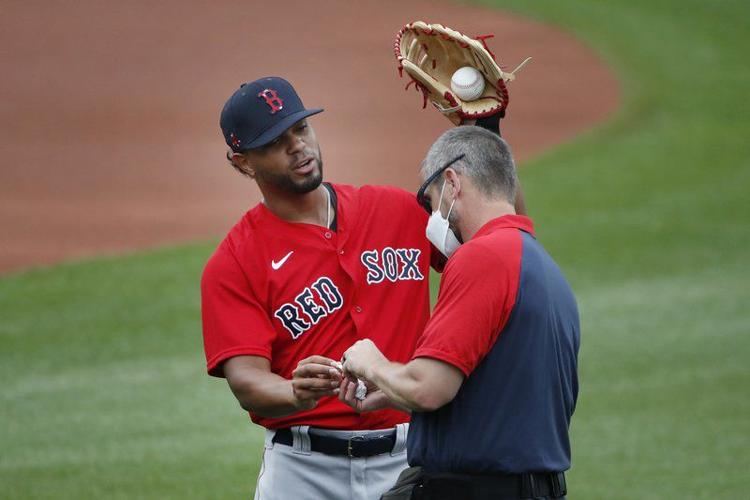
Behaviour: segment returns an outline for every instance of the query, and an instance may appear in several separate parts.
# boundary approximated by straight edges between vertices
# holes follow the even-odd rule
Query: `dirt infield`
[[[2,80],[0,84],[1,147],[0,186],[0,272],[103,253],[117,253],[152,246],[222,235],[260,196],[253,183],[236,174],[223,160],[224,150],[217,119],[225,98],[242,82],[270,74],[290,78],[308,106],[323,106],[326,111],[312,119],[322,146],[327,179],[347,183],[388,183],[414,190],[418,182],[415,168],[429,145],[450,123],[431,109],[422,111],[420,95],[402,90],[407,81],[398,79],[392,48],[393,35],[406,22],[417,19],[448,24],[471,35],[497,34],[489,43],[505,67],[512,68],[526,56],[535,57],[510,87],[511,102],[503,130],[520,160],[569,138],[607,116],[618,104],[617,83],[599,58],[574,38],[551,27],[489,9],[423,1],[407,2],[287,1],[282,4],[250,1],[186,2],[180,2],[8,2],[3,5],[0,35]]]

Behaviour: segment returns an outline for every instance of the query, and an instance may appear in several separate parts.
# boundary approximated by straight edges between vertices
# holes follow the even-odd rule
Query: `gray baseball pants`
[[[257,483],[254,500],[376,500],[394,484],[400,472],[408,466],[406,459],[406,437],[409,424],[401,424],[396,427],[397,431],[396,441],[392,452],[365,458],[328,455],[310,451],[309,426],[292,427],[293,441],[292,446],[272,442],[275,431],[266,430],[262,464]],[[346,439],[355,435],[366,435],[377,431],[338,431],[326,430],[325,433]]]

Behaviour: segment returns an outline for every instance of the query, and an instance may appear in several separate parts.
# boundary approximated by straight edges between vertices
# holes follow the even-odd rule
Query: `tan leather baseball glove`
[[[509,99],[506,83],[514,80],[516,72],[532,58],[525,59],[513,72],[507,73],[501,69],[484,40],[494,35],[480,36],[474,39],[445,26],[417,21],[406,25],[397,34],[394,45],[394,51],[399,63],[399,74],[403,77],[404,69],[411,80],[407,85],[407,89],[412,85],[423,94],[423,109],[429,99],[436,108],[452,122],[457,125],[466,119],[477,119],[499,114],[504,115]],[[476,68],[485,77],[485,89],[478,99],[470,101],[460,100],[451,89],[451,79],[455,71],[467,65]]]

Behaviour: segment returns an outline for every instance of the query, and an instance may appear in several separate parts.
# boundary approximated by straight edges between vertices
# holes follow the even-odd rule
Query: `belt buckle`
[[[353,454],[353,442],[363,442],[366,440],[365,436],[360,435],[356,435],[347,439],[347,456],[350,458],[360,458]]]

